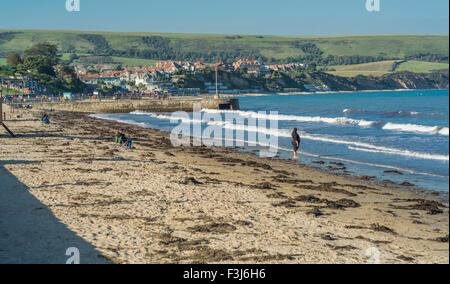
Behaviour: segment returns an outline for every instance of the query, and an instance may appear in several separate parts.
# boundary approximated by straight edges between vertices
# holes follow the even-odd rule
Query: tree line
[[[7,56],[7,66],[10,70],[8,71],[15,74],[18,73],[26,75],[31,75],[35,81],[39,82],[40,85],[45,87],[51,91],[57,92],[64,91],[81,92],[85,86],[77,77],[73,68],[67,65],[61,64],[61,56],[59,55],[57,46],[49,43],[41,43],[33,46],[25,51],[22,56],[17,53],[12,53]]]
[[[444,56],[430,53],[413,55],[403,58],[397,58],[385,56],[372,56],[354,55],[350,56],[330,55],[324,57],[324,53],[315,43],[308,41],[293,41],[290,46],[300,50],[303,54],[282,59],[264,56],[258,50],[246,49],[215,50],[201,51],[185,51],[180,49],[176,49],[171,46],[171,39],[160,36],[143,36],[138,39],[145,48],[139,47],[133,47],[123,50],[117,50],[112,48],[104,36],[93,34],[79,34],[80,38],[87,41],[92,44],[94,48],[86,53],[96,56],[113,56],[135,58],[158,60],[194,61],[211,62],[220,62],[231,63],[243,58],[257,60],[265,64],[304,63],[309,63],[314,62],[321,66],[361,64],[389,60],[417,60],[435,62],[448,62],[448,56]],[[240,38],[240,36],[228,36],[227,39],[232,40]]]

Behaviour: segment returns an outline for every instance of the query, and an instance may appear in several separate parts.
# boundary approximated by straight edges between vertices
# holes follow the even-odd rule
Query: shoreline
[[[312,170],[322,171],[326,174],[336,175],[350,178],[358,180],[365,179],[380,186],[389,186],[401,190],[405,190],[419,194],[422,196],[430,196],[434,198],[438,197],[440,201],[447,202],[449,201],[449,192],[429,189],[413,184],[406,186],[400,183],[396,183],[388,179],[383,180],[381,176],[368,176],[361,172],[362,176],[355,173],[351,173],[346,171],[342,172],[330,169],[322,168],[313,164],[305,164],[296,162],[289,158],[282,158],[278,155],[274,158],[263,158],[255,154],[253,150],[242,147],[214,146],[215,147],[229,149],[238,153],[247,153],[264,160],[277,160],[289,164],[306,167]],[[430,175],[441,178],[445,178],[448,180],[447,176],[434,175],[429,173],[413,172],[413,171],[388,165],[383,165],[371,164],[339,158],[327,157],[319,157],[319,156],[307,153],[303,153],[299,151],[298,154],[313,157],[317,156],[318,162],[331,166],[336,165],[336,163],[345,163],[342,165],[352,164],[357,165],[359,164],[379,168],[380,170],[392,171],[397,173],[408,172],[411,174],[422,175]],[[102,118],[96,116],[96,114],[87,114],[89,117],[121,124],[125,126],[136,126],[145,129],[149,129],[163,133],[166,137],[170,137],[170,131],[162,130],[155,128],[143,127],[139,124],[122,122],[114,119]],[[408,179],[404,179],[402,183],[409,183]],[[323,160],[328,161],[328,163],[324,162]],[[288,150],[280,150],[285,152]],[[192,139],[195,137],[189,137]]]
[[[229,148],[203,147],[174,148],[163,131],[91,118],[79,113],[57,112],[49,115],[54,124],[47,126],[36,121],[40,113],[24,110],[24,119],[5,122],[19,137],[12,139],[0,133],[1,154],[0,160],[8,171],[19,179],[37,199],[71,230],[95,247],[101,256],[116,263],[363,263],[367,261],[364,253],[367,248],[376,247],[382,252],[383,263],[448,263],[448,202],[432,194],[337,174],[283,160],[261,158],[251,153],[242,153]],[[115,149],[112,139],[116,129],[124,128],[130,137],[136,137],[134,150]],[[18,164],[7,161],[27,160],[34,163]],[[0,263],[5,261],[0,250]]]

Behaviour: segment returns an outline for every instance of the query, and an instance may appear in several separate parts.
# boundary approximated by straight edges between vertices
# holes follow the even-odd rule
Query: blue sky
[[[148,32],[260,34],[293,35],[387,34],[449,34],[449,0],[380,0],[381,12],[367,12],[365,0],[161,0],[79,0],[81,4],[81,12],[66,12],[66,0],[2,0],[0,7],[0,29],[43,29]]]

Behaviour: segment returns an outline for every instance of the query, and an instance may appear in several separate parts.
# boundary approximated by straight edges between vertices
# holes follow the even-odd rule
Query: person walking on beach
[[[297,160],[298,158],[297,153],[300,147],[300,137],[298,133],[298,129],[296,128],[295,127],[292,133],[292,142],[294,153],[294,160]]]

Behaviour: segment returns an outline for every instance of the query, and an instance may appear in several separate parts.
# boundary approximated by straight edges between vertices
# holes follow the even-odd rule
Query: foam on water
[[[303,163],[311,164],[318,159],[326,161],[339,161],[345,163],[349,172],[356,175],[371,175],[401,183],[406,180],[426,189],[448,191],[448,167],[449,158],[448,145],[449,132],[448,121],[448,91],[392,92],[295,96],[244,97],[240,99],[241,111],[204,110],[200,115],[181,113],[149,113],[141,111],[125,114],[93,115],[97,117],[149,128],[156,128],[169,131],[180,124],[190,127],[201,124],[202,134],[211,133],[226,133],[226,137],[217,140],[227,141],[236,146],[244,145],[244,151],[251,150],[255,144],[248,140],[257,139],[256,150],[261,147],[276,147],[281,158],[289,159],[292,155],[291,138],[291,129],[295,127],[299,128],[302,141],[301,151]],[[269,141],[267,135],[278,137],[278,145],[266,145],[263,143],[274,143],[273,137]],[[404,175],[385,173],[386,169],[401,171]],[[277,110],[281,114],[266,112],[258,112],[258,110]],[[215,138],[200,137],[204,141]],[[220,131],[211,131],[213,126]],[[267,123],[258,124],[262,119]]]
[[[366,143],[343,140],[333,137],[326,137],[309,134],[303,131],[300,136],[305,139],[330,143],[348,145],[351,150],[385,154],[390,155],[397,155],[421,159],[444,161],[449,161],[449,156],[441,155],[436,155],[428,153],[423,153],[393,148],[374,145]],[[243,131],[254,132],[281,137],[290,138],[292,133],[287,129],[274,129],[230,123],[222,121],[214,121],[198,120],[177,115],[178,114],[166,115],[153,113],[139,112],[134,112],[131,114],[147,115],[157,119],[168,120],[178,119],[185,123],[191,124],[196,123],[202,123],[213,126],[218,126],[222,128],[237,131]],[[210,113],[222,113],[222,111],[210,111]],[[262,114],[257,114],[262,116]]]
[[[413,132],[429,134],[435,134],[449,136],[449,128],[441,126],[427,126],[411,124],[397,124],[389,122],[377,121],[371,121],[360,119],[361,120],[344,117],[334,117],[308,116],[284,115],[280,114],[278,115],[254,112],[250,111],[228,111],[204,109],[203,112],[208,113],[235,114],[242,117],[271,120],[306,122],[312,122],[341,125],[353,125],[366,128],[369,127],[379,127],[385,130],[408,132]]]
[[[406,112],[401,110],[399,111],[374,111],[357,109],[347,108],[342,111],[342,113],[347,114],[359,114],[366,115],[368,114],[373,115],[377,115],[389,117],[441,117],[444,115],[437,113],[427,113],[415,111]]]
[[[134,125],[139,126],[145,128],[150,128],[151,126],[150,124],[141,122],[137,122],[133,120],[129,119],[120,119],[113,116],[109,114],[90,114],[88,116],[105,120],[113,121],[121,123]]]

